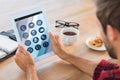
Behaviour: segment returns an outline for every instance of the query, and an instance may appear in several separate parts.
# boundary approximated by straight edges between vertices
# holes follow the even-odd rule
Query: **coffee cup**
[[[68,46],[71,45],[76,42],[79,36],[79,30],[75,28],[71,27],[66,27],[62,29],[60,34],[64,45]]]

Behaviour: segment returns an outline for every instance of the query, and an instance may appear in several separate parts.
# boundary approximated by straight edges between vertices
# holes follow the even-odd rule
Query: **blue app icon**
[[[37,33],[37,31],[36,30],[32,30],[31,33],[31,35],[35,36]]]
[[[32,22],[29,23],[29,28],[32,28],[36,25]]]
[[[27,39],[29,36],[29,34],[25,32],[24,34],[23,32],[23,38]]]
[[[27,28],[25,25],[21,25],[20,28],[21,31],[25,31]]]
[[[39,26],[41,26],[43,22],[41,21],[43,20],[37,20],[36,24]]]
[[[40,33],[42,33],[46,30],[42,27],[40,27],[39,30]]]
[[[38,37],[34,37],[33,40],[34,43],[38,43],[39,42],[39,38]]]
[[[33,48],[31,47],[30,47],[26,50],[29,51],[31,54],[33,52]]]
[[[35,47],[36,50],[40,50],[41,49],[41,45],[37,44]]]
[[[31,41],[30,40],[26,40],[25,43],[26,46],[30,46],[31,45]]]
[[[46,40],[43,44],[43,47],[48,47],[49,45],[49,44]]]
[[[41,39],[44,40],[48,37],[44,34],[42,36],[41,34]]]

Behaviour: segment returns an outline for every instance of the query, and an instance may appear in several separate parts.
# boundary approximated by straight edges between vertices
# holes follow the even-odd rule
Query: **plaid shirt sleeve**
[[[93,80],[120,80],[120,69],[118,65],[116,64],[114,64],[105,60],[102,60],[97,66],[94,72]]]

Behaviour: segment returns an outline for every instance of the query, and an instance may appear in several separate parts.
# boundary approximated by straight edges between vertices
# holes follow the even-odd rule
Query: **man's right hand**
[[[51,33],[50,32],[50,37],[52,42],[52,46],[54,53],[62,59],[72,64],[77,67],[77,68],[90,75],[93,76],[94,72],[95,69],[98,63],[91,61],[81,57],[82,56],[76,56],[72,54],[70,54],[72,53],[68,51],[64,48],[66,47],[64,46],[62,41],[59,35],[55,35]]]
[[[66,60],[67,59],[69,54],[71,53],[66,50],[64,45],[59,35],[55,35],[51,33],[49,34],[51,39],[52,45],[53,50],[55,54],[59,56],[61,59]]]

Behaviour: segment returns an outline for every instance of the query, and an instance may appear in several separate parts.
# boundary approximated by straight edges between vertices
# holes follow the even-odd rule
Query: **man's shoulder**
[[[110,75],[114,74],[115,76],[118,75],[120,75],[120,70],[119,65],[114,63],[112,63],[106,60],[101,60],[99,64],[97,66],[94,72],[94,75],[93,80],[98,80],[99,77],[100,79],[101,80],[102,80],[107,77],[107,78],[111,77],[109,78],[114,77]],[[118,74],[118,73],[119,73],[119,74]]]

